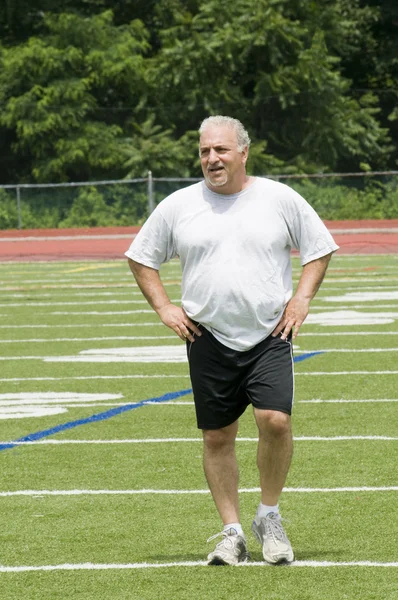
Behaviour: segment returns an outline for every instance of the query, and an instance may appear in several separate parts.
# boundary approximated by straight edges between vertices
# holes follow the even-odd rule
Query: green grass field
[[[240,465],[241,512],[252,560],[247,566],[218,568],[205,566],[205,558],[215,545],[205,540],[222,529],[203,476],[200,433],[196,428],[189,378],[181,341],[159,321],[143,299],[124,261],[95,262],[0,263],[0,516],[0,598],[6,600],[126,599],[218,600],[236,598],[280,600],[398,600],[398,256],[335,257],[295,345],[296,388],[293,421],[296,451],[280,505],[297,560],[289,567],[266,567],[250,527],[259,500],[258,479],[255,463],[256,431],[250,408],[241,419],[237,452]],[[162,275],[172,299],[179,301],[180,269],[175,260],[164,267]],[[300,265],[294,258],[295,278],[299,277]],[[162,346],[164,355],[175,362],[161,360]]]

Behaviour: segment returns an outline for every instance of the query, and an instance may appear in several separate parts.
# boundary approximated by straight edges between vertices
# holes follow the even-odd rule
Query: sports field
[[[124,261],[0,263],[0,518],[0,598],[6,600],[94,599],[247,600],[398,600],[398,255],[338,256],[333,258],[329,271],[295,346],[296,389],[294,414],[295,456],[280,505],[297,560],[289,567],[266,567],[250,528],[259,499],[258,479],[255,465],[256,432],[250,408],[241,420],[237,450],[241,471],[242,520],[253,560],[245,566],[216,568],[205,566],[205,559],[216,543],[205,540],[222,529],[202,473],[200,434],[196,428],[183,342],[161,324],[142,297]],[[172,299],[179,301],[180,267],[175,260],[164,267],[162,276]],[[301,269],[294,258],[295,278]]]

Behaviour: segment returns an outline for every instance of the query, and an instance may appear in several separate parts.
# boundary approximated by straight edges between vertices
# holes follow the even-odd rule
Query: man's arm
[[[293,339],[295,339],[301,326],[308,314],[310,302],[316,294],[324,278],[332,253],[329,254],[308,263],[304,266],[295,294],[287,304],[281,319],[272,334],[274,338],[282,331],[281,339],[286,339],[293,327],[294,330],[293,335]]]
[[[172,304],[161,281],[158,270],[143,265],[128,258],[128,262],[131,270],[143,294],[150,305],[156,312],[164,324],[174,330],[177,335],[184,341],[187,339],[192,342],[194,341],[193,333],[200,336],[201,332],[193,322],[191,321],[182,308]]]

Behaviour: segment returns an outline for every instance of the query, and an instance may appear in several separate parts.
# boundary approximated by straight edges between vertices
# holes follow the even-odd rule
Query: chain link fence
[[[202,180],[199,178],[183,178],[153,177],[150,171],[147,178],[55,184],[25,184],[0,186],[0,229],[17,229],[122,226],[140,225],[163,198],[177,190]],[[263,175],[288,185],[300,193],[314,208],[323,219],[337,220],[352,219],[389,219],[398,218],[398,171],[374,171],[362,173],[305,174],[287,175]]]

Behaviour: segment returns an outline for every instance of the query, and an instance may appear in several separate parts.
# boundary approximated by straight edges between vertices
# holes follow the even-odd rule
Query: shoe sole
[[[211,561],[207,563],[210,566],[235,566],[222,560],[221,558],[216,557],[211,560]]]
[[[248,562],[250,558],[250,554],[248,552],[247,555],[240,560],[236,563],[230,563],[226,561],[219,556],[216,556],[211,559],[207,564],[209,566],[236,566],[239,564],[243,563]]]

